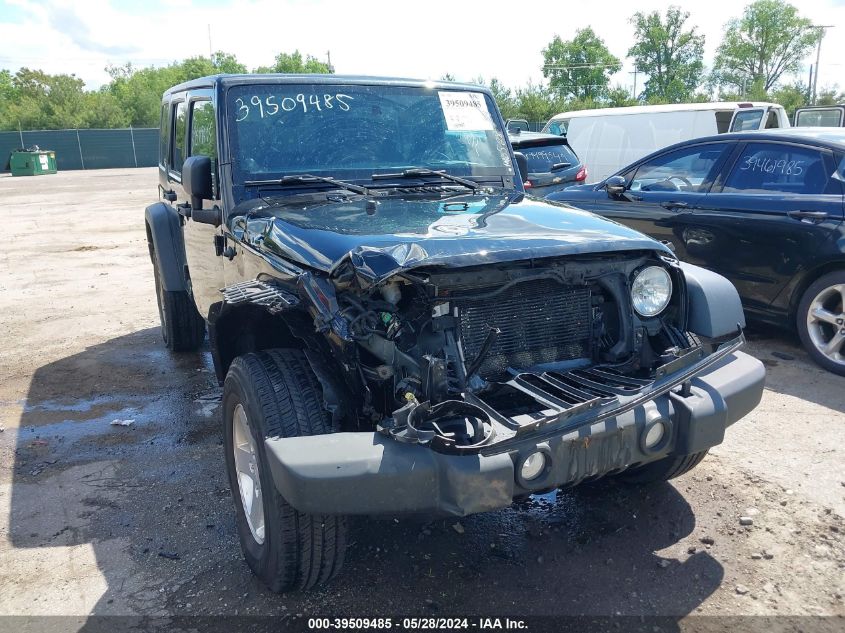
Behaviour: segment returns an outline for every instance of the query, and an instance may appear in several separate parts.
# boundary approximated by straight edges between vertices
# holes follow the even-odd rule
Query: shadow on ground
[[[332,586],[307,594],[273,595],[256,582],[241,559],[232,517],[232,504],[223,467],[217,387],[207,353],[173,357],[162,349],[157,330],[149,329],[109,341],[38,369],[33,377],[17,438],[11,497],[10,540],[15,549],[39,549],[48,557],[51,548],[90,545],[97,562],[90,579],[68,568],[68,557],[60,557],[43,584],[72,596],[86,595],[92,614],[183,615],[443,615],[563,615],[663,614],[680,617],[690,613],[720,585],[724,569],[702,546],[691,554],[678,543],[693,532],[696,518],[684,497],[670,484],[636,490],[607,483],[540,496],[497,512],[458,519],[428,522],[404,517],[354,520],[346,571]],[[128,426],[112,425],[113,420],[133,420]]]

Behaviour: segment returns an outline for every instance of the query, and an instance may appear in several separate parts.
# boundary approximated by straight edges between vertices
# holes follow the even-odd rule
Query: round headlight
[[[652,317],[657,315],[667,307],[672,294],[672,284],[670,276],[666,270],[658,266],[650,266],[641,270],[636,276],[633,282],[631,292],[633,306],[637,313],[645,317]]]

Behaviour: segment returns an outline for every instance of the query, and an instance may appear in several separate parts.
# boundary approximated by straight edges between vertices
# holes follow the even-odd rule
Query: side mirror
[[[182,185],[189,197],[192,209],[202,209],[202,199],[213,199],[212,172],[212,168],[211,159],[207,156],[191,156],[185,160],[182,169]]]
[[[515,160],[523,183],[529,181],[528,169],[528,165],[527,158],[520,152],[514,152]]]
[[[627,184],[625,178],[619,175],[615,175],[608,178],[605,182],[605,186],[608,196],[618,196],[623,194],[627,188]]]

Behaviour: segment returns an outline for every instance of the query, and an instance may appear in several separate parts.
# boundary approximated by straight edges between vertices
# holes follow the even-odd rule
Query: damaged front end
[[[378,280],[360,275],[351,258],[334,270],[331,278],[304,273],[299,279],[299,292],[350,386],[349,393],[363,394],[355,406],[359,422],[398,442],[426,446],[439,453],[466,454],[503,452],[527,437],[539,438],[618,416],[666,393],[688,391],[690,379],[735,350],[744,342],[740,325],[715,337],[695,336],[687,332],[687,284],[679,263],[661,254],[639,251],[532,261],[521,261],[453,269],[424,266],[396,272]],[[642,317],[632,307],[631,285],[638,272],[655,265],[669,272],[673,291],[667,306],[656,317]]]

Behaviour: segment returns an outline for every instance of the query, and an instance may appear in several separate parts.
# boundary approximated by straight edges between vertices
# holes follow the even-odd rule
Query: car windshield
[[[383,85],[305,84],[251,85],[231,87],[227,96],[231,160],[236,181],[274,179],[289,174],[330,175],[348,180],[370,179],[373,174],[399,171],[409,168],[428,168],[466,177],[501,177],[514,175],[508,146],[492,100],[480,92]]]
[[[533,144],[518,150],[526,157],[528,165],[528,172],[534,174],[551,172],[553,166],[568,162],[570,167],[577,165],[579,162],[577,157],[568,145],[559,143],[550,143],[541,145]]]

